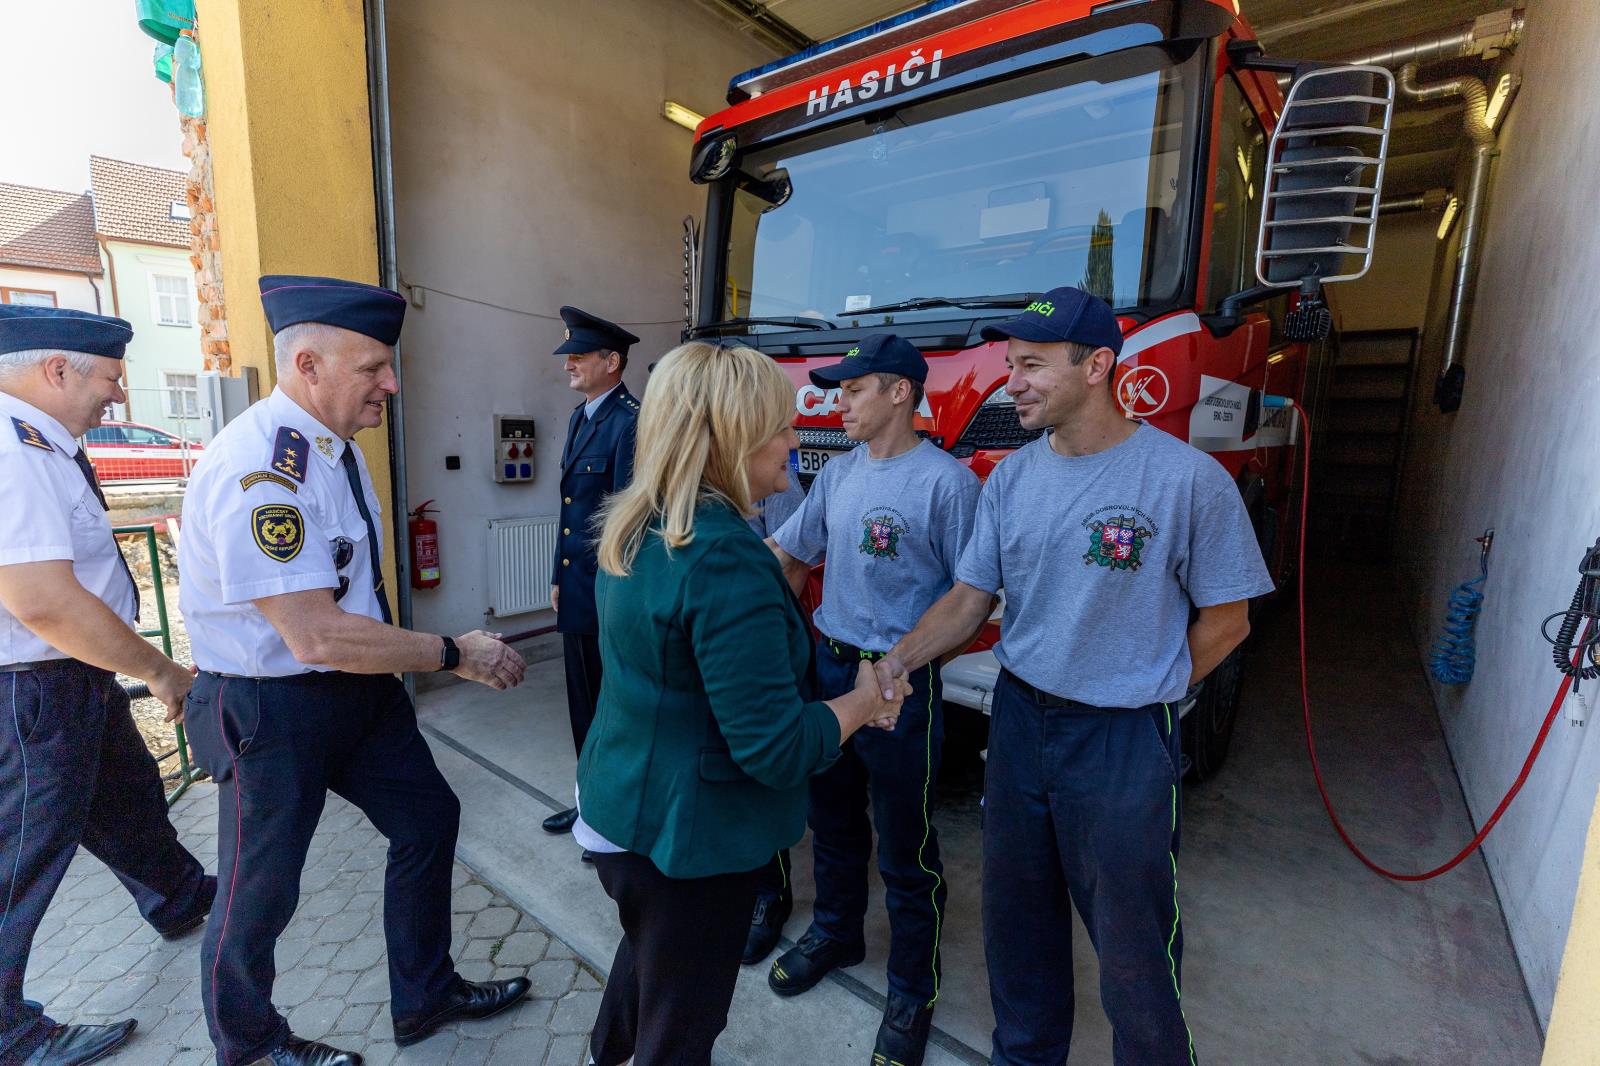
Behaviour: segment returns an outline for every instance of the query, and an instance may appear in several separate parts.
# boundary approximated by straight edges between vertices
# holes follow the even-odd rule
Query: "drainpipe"
[[[112,314],[121,318],[119,288],[117,280],[115,260],[110,251],[104,236],[96,234],[97,245],[106,264],[112,300]],[[121,384],[128,399],[124,406],[124,418],[129,421],[133,421],[132,396],[128,389],[129,382],[126,359],[124,359],[120,377]],[[100,306],[99,291],[96,287],[97,311]]]
[[[386,0],[374,0],[366,5],[369,91],[373,145],[374,180],[378,219],[380,273],[384,286],[402,292],[398,268],[389,94]],[[390,540],[395,552],[397,622],[401,627],[411,628],[413,603],[409,576],[402,571],[410,562],[404,550],[406,523],[409,511],[403,386],[390,401],[388,424],[393,489]],[[395,362],[396,385],[403,385],[404,358],[397,342]],[[414,697],[414,675],[406,674],[404,683]]]
[[[1494,132],[1484,121],[1489,92],[1478,78],[1464,76],[1419,86],[1416,80],[1417,63],[1408,63],[1400,70],[1397,82],[1400,90],[1413,100],[1428,101],[1454,96],[1462,97],[1465,107],[1463,125],[1464,133],[1472,143],[1472,160],[1462,219],[1462,233],[1450,301],[1448,325],[1440,372],[1441,380],[1450,373],[1460,355],[1472,302],[1480,254],[1482,217],[1487,195],[1490,170],[1497,148]]]
[[[84,276],[86,280],[90,285],[95,297],[96,305],[96,314],[103,314],[102,300],[100,291],[92,273],[84,272]]]

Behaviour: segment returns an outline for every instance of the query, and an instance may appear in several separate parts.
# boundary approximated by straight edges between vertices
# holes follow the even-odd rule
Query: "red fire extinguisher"
[[[411,512],[408,525],[412,587],[419,589],[436,587],[442,582],[438,547],[437,523],[425,516],[430,510],[431,498]]]

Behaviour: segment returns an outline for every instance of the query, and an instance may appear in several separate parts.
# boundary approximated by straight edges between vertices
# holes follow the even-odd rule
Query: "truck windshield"
[[[752,146],[725,187],[734,189],[721,307],[727,316],[804,316],[874,326],[888,316],[851,312],[920,297],[960,298],[1043,291],[1064,284],[1080,285],[1122,309],[1169,302],[1183,287],[1203,58],[1201,49],[1177,61],[1165,47],[1149,46],[1059,65],[992,85],[949,94],[781,143]],[[970,316],[946,306],[895,312],[896,322]]]

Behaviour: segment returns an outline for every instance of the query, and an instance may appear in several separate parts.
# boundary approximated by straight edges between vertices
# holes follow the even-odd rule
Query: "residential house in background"
[[[193,269],[190,260],[190,210],[186,196],[186,173],[98,156],[90,156],[93,229],[113,298],[108,312],[129,320],[135,336],[126,353],[125,379],[129,396],[126,419],[192,438],[198,437],[198,375],[203,368]]]
[[[93,204],[89,195],[0,182],[0,303],[63,307],[109,314],[113,298],[105,284],[100,251],[95,237]]]

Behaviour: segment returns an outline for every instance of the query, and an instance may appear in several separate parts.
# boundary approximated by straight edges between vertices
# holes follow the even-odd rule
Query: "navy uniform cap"
[[[1019,316],[982,328],[981,335],[987,342],[1014,338],[1037,343],[1069,342],[1086,345],[1092,348],[1108,347],[1113,353],[1120,353],[1123,341],[1122,331],[1110,306],[1101,298],[1074,287],[1060,287],[1049,291],[1032,303]]]
[[[841,362],[821,367],[810,372],[811,381],[819,387],[825,388],[843,381],[878,373],[890,373],[900,375],[920,383],[925,383],[929,366],[922,352],[910,342],[895,334],[874,334],[868,336],[848,352]]]
[[[70,309],[12,305],[0,305],[0,354],[39,349],[78,352],[121,360],[134,333],[130,323],[122,319]]]
[[[271,275],[259,278],[261,298],[270,329],[274,333],[293,325],[304,323],[321,323],[362,333],[388,346],[395,345],[400,335],[407,304],[406,299],[394,290],[358,282],[317,276]]]
[[[640,338],[614,323],[571,306],[562,306],[559,312],[565,325],[564,342],[553,351],[555,355],[580,354],[603,350],[616,352],[625,355],[631,345],[639,342]]]

